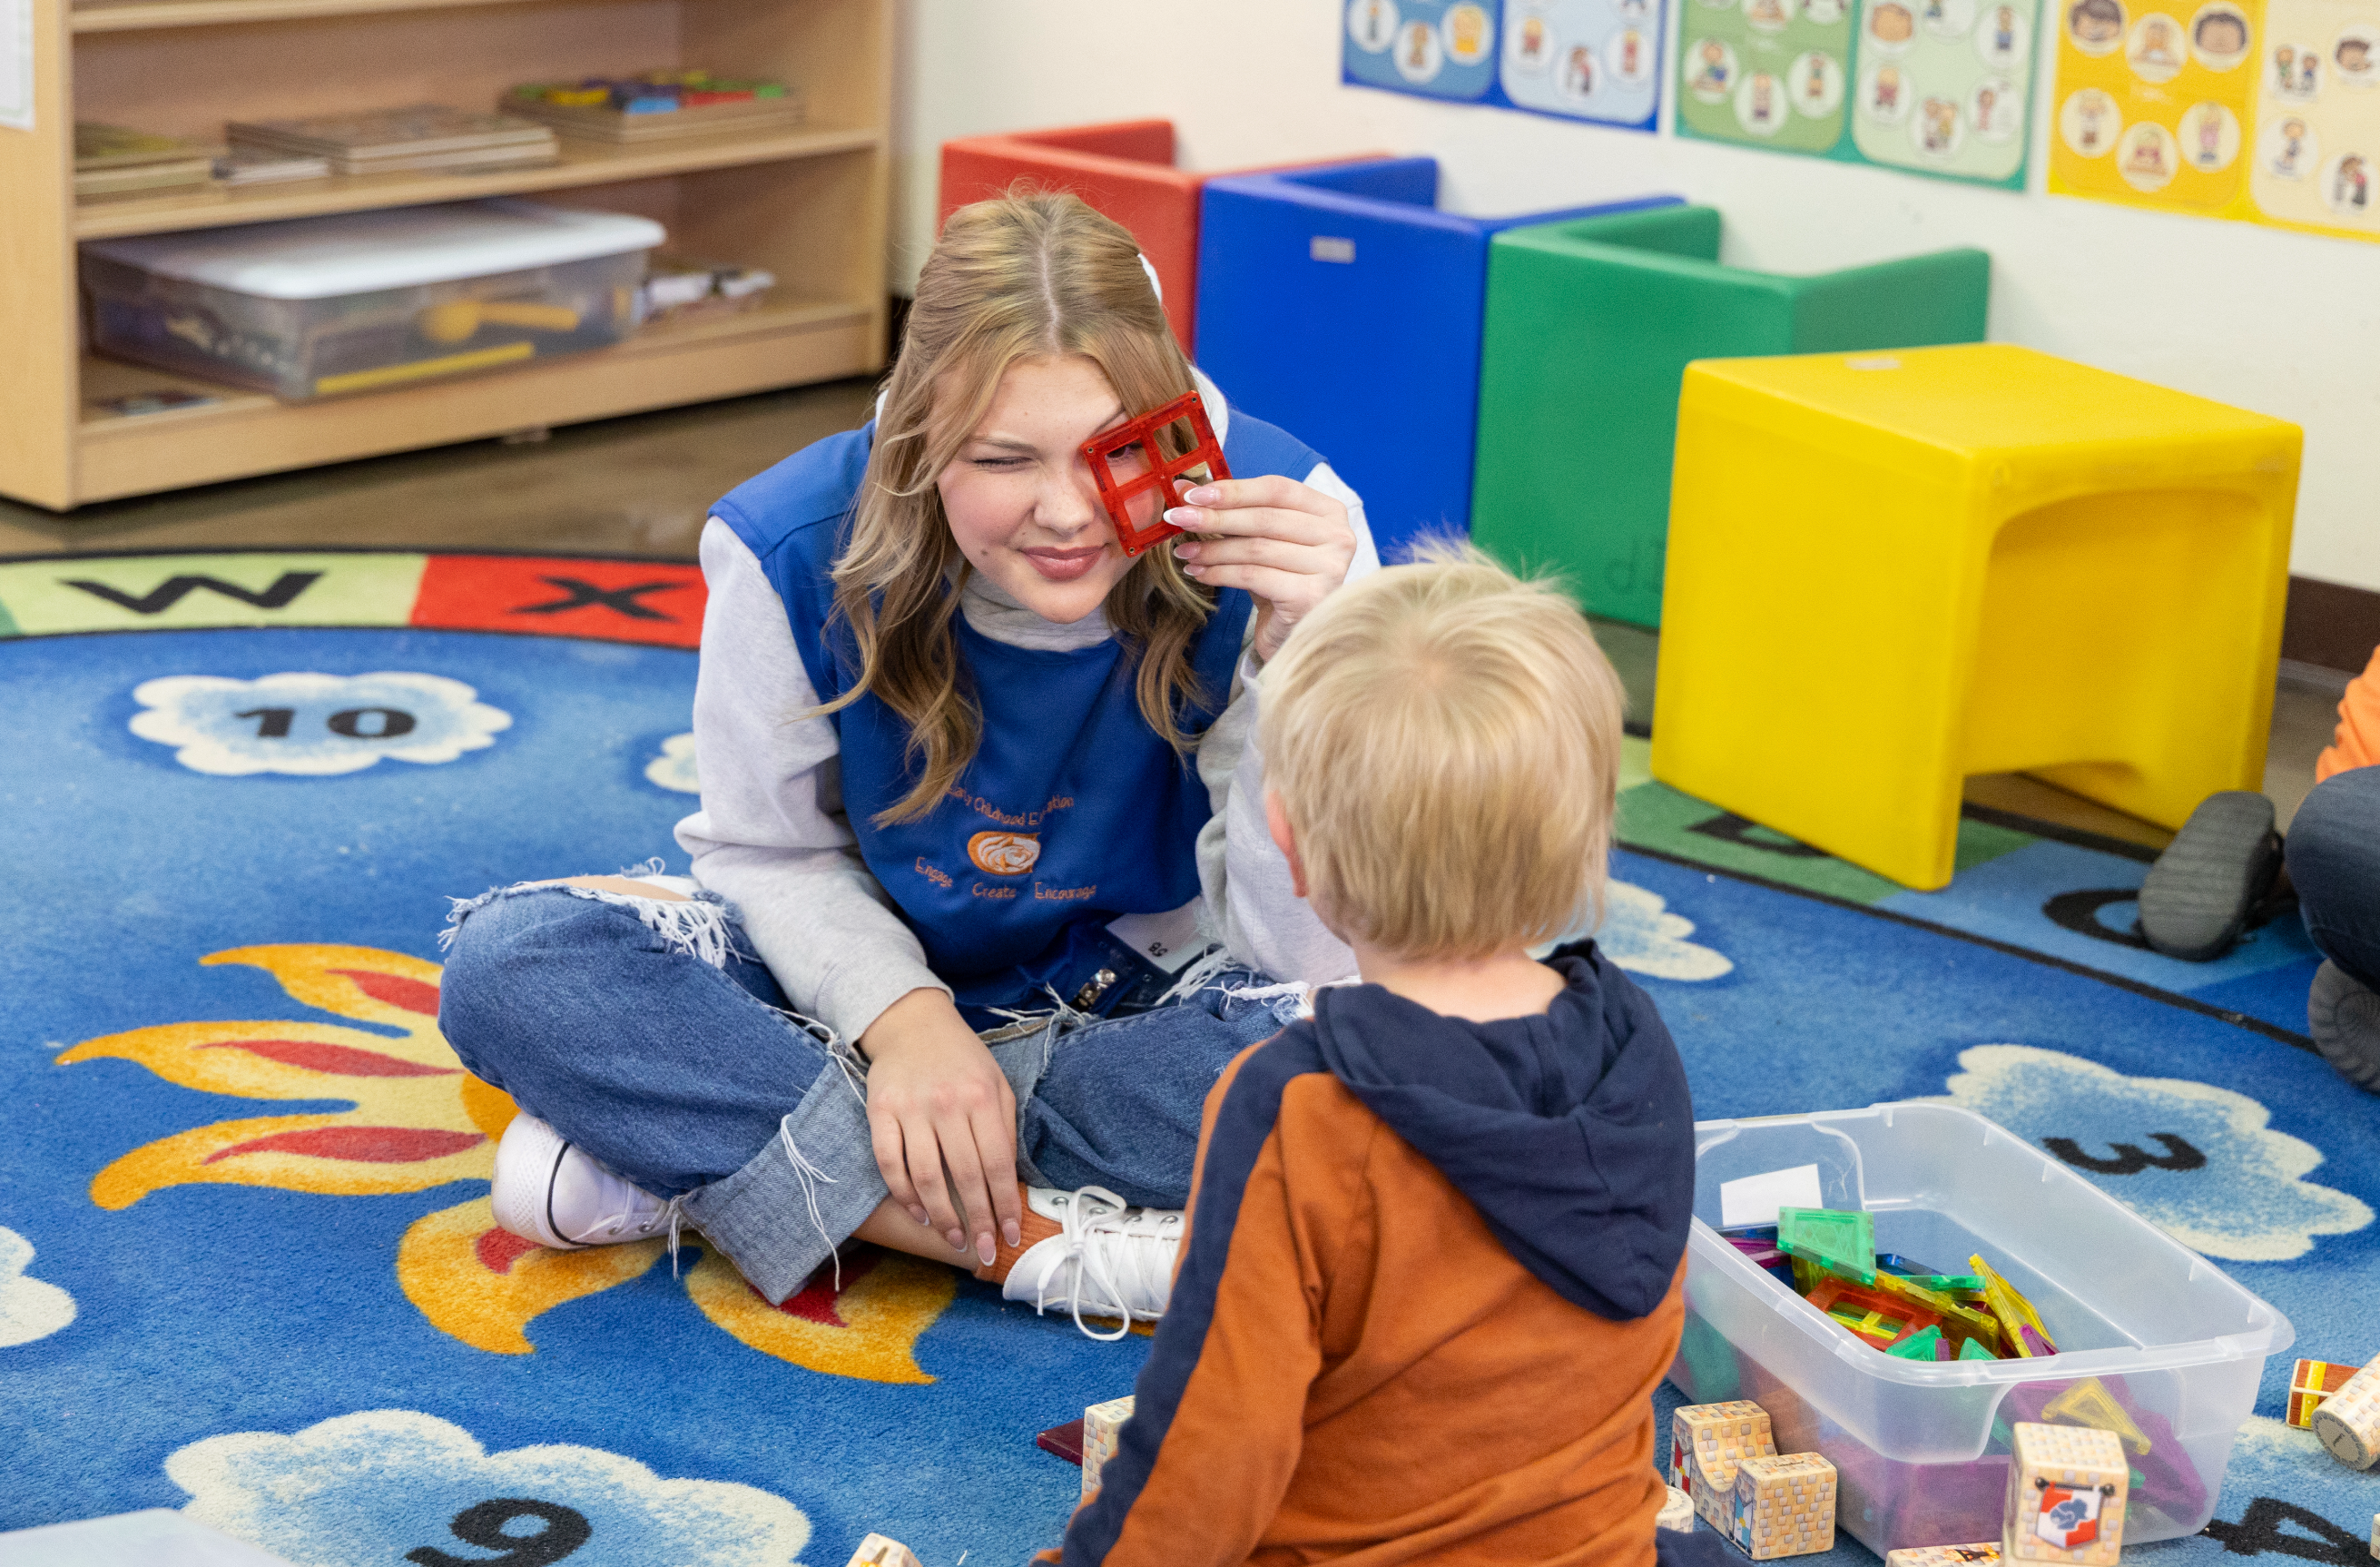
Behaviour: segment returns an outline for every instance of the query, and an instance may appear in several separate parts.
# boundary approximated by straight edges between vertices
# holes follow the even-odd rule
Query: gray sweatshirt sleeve
[[[1234,959],[1275,978],[1321,984],[1344,978],[1357,972],[1354,952],[1325,928],[1308,905],[1295,893],[1286,859],[1271,841],[1264,809],[1263,761],[1256,735],[1261,674],[1252,648],[1245,651],[1235,674],[1230,704],[1202,739],[1197,755],[1198,774],[1208,788],[1213,815],[1199,835],[1197,854],[1208,939],[1221,941]],[[1359,496],[1325,463],[1310,473],[1305,482],[1339,499],[1347,508],[1358,547],[1346,579],[1350,583],[1380,568]]]
[[[693,710],[701,809],[677,825],[676,842],[692,856],[695,880],[739,906],[748,940],[774,975],[795,1010],[826,1024],[845,1040],[856,1039],[894,1002],[917,988],[948,989],[928,968],[921,945],[861,858],[841,799],[837,733],[826,718],[795,718],[817,702],[782,601],[751,553],[725,524],[712,517],[701,536],[700,557],[709,591]]]

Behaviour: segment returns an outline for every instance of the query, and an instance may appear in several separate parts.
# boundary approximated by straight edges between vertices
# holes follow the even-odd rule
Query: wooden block
[[[2294,1363],[2286,1418],[2288,1425],[2311,1429],[2314,1411],[2327,1396],[2339,1391],[2361,1370],[2361,1367],[2301,1358]]]
[[[2312,1414],[2311,1427],[2336,1459],[2357,1470],[2369,1469],[2380,1456],[2380,1356],[2376,1356],[2336,1392],[2326,1395]]]
[[[2035,1561],[2111,1567],[2119,1561],[2131,1471],[2121,1440],[2114,1432],[2095,1427],[2019,1422],[2014,1427],[2001,1551],[2010,1562]]]
[[[903,1544],[880,1534],[869,1533],[862,1541],[847,1563],[847,1567],[921,1567],[917,1558]]]
[[[1775,1453],[1769,1416],[1758,1404],[1746,1400],[1724,1403],[1680,1407],[1672,1415],[1671,1483],[1692,1495],[1696,1488],[1692,1482],[1702,1478],[1717,1489],[1731,1487],[1736,1464],[1744,1457]]]
[[[1774,1454],[1776,1451],[1768,1415],[1759,1405],[1747,1400],[1682,1407],[1673,1413],[1670,1484],[1688,1494],[1698,1514],[1718,1528],[1727,1529],[1726,1513],[1738,1464],[1745,1457]]]
[[[1995,1567],[2002,1561],[1999,1543],[1987,1541],[1966,1545],[1906,1548],[1889,1551],[1885,1558],[1886,1567]]]
[[[1101,1468],[1114,1453],[1120,1430],[1132,1415],[1135,1402],[1132,1395],[1087,1407],[1083,1419],[1081,1497],[1087,1502],[1099,1488]]]
[[[1656,1521],[1658,1528],[1689,1534],[1694,1530],[1695,1514],[1692,1500],[1686,1493],[1674,1486],[1666,1487],[1666,1496]]]
[[[1816,1453],[1748,1456],[1737,1465],[1732,1500],[1730,1537],[1756,1561],[1826,1551],[1833,1548],[1838,1473],[1830,1463]]]

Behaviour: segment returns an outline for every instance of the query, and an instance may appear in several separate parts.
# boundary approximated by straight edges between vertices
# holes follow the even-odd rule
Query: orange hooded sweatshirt
[[[2380,650],[2376,648],[2365,671],[2350,683],[2340,701],[2333,745],[2317,757],[2314,778],[2318,784],[2341,771],[2355,768],[2380,765]]]
[[[1677,1050],[1645,993],[1588,945],[1552,959],[1569,984],[1545,1014],[1481,1025],[1444,1017],[1373,985],[1319,990],[1316,1014],[1238,1057],[1208,1097],[1191,1219],[1172,1294],[1099,1494],[1074,1516],[1062,1550],[1064,1567],[1230,1567],[1317,1562],[1654,1567],[1659,1501],[1651,1394],[1674,1356],[1682,1323],[1682,1254],[1694,1195],[1693,1111]]]

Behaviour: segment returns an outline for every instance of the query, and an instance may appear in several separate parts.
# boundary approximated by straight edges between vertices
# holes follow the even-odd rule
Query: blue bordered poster
[[[1348,0],[1342,45],[1342,80],[1419,96],[1513,108],[1588,123],[1652,131],[1658,107],[1663,0]]]

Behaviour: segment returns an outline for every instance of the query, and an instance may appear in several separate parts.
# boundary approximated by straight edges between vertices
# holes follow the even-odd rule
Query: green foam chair
[[[1786,276],[1718,264],[1720,213],[1706,206],[1671,207],[1513,228],[1495,236],[1490,249],[1472,510],[1473,539],[1511,564],[1560,568],[1590,613],[1654,627],[1659,624],[1670,492],[1681,382],[1692,359],[1890,348],[1981,341],[1985,328],[1990,258],[1979,249],[1948,250],[1808,276]]]

